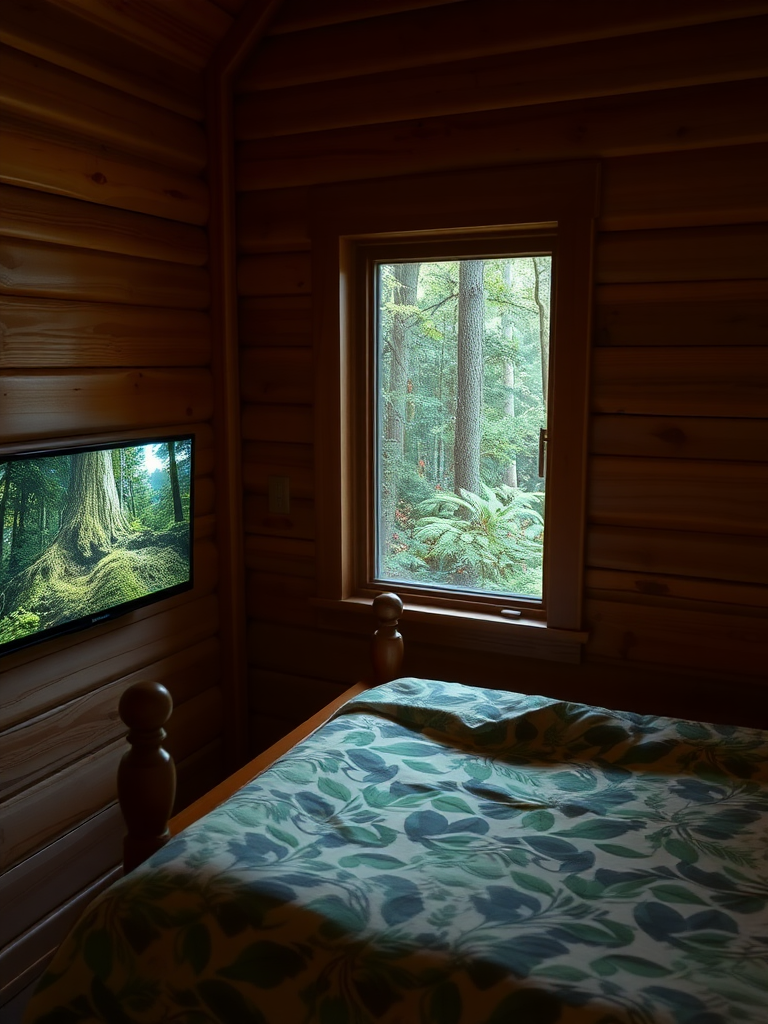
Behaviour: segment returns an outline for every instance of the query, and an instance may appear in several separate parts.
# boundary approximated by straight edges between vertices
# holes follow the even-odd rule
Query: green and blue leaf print
[[[768,736],[755,730],[664,719],[430,680],[404,679],[364,692],[263,774],[95,901],[60,949],[29,1005],[27,1024],[159,1024],[173,1020],[196,1024],[761,1024],[768,1022]]]

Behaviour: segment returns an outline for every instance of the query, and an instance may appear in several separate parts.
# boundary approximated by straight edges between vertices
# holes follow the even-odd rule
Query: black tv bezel
[[[194,540],[196,432],[193,428],[186,431],[175,429],[167,433],[137,434],[131,437],[128,431],[113,436],[99,435],[98,439],[55,439],[35,443],[34,447],[4,446],[0,453],[0,463],[13,462],[115,449],[140,447],[172,441],[191,441],[190,468],[189,530],[190,534],[189,580],[73,620],[0,644],[0,658],[43,643],[111,622],[132,612],[177,596],[194,588]]]

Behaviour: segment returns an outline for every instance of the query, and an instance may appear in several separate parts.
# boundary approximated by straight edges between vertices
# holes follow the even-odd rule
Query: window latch
[[[548,441],[548,431],[544,428],[540,428],[539,435],[538,458],[538,477],[544,477],[545,473],[545,469],[546,445]]]

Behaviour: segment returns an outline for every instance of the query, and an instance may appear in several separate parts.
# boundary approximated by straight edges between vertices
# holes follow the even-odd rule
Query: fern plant
[[[432,582],[472,589],[540,596],[543,553],[543,494],[525,492],[504,485],[495,489],[481,484],[483,494],[440,492],[417,505],[418,517],[412,535],[425,553],[423,557],[429,567]]]

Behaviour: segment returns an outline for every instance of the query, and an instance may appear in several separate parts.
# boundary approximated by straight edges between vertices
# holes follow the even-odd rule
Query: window
[[[506,239],[505,255],[466,255],[453,259],[392,259],[374,262],[371,273],[375,378],[374,528],[373,576],[384,584],[443,590],[450,595],[495,595],[523,599],[536,608],[543,600],[543,563],[545,524],[544,448],[548,386],[552,240],[546,237]],[[512,241],[524,252],[508,254]]]
[[[585,637],[581,630],[592,237],[598,186],[594,163],[489,170],[318,188],[315,193],[314,292],[318,325],[316,479],[320,604],[352,608],[385,588],[400,593],[412,622],[438,623],[445,638],[561,660],[577,660]]]

